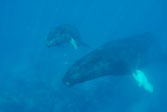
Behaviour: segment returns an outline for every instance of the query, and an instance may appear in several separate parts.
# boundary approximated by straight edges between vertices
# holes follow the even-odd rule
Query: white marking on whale
[[[140,70],[136,70],[134,74],[133,72],[133,77],[138,83],[140,88],[141,87],[142,87],[147,91],[151,93],[153,93],[153,86],[152,85],[148,80],[145,74]]]
[[[77,45],[76,41],[72,38],[71,38],[70,42],[72,46],[76,49],[77,49]]]

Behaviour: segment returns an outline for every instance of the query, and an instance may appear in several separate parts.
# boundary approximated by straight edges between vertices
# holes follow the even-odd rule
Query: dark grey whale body
[[[48,47],[53,46],[55,46],[62,45],[62,44],[70,42],[71,38],[77,39],[79,36],[79,32],[78,34],[77,27],[76,29],[73,25],[69,24],[62,24],[58,26],[54,28],[54,29],[49,32],[47,39],[47,45]]]
[[[48,47],[57,46],[62,46],[66,44],[70,44],[76,49],[77,49],[79,45],[80,45],[88,47],[90,46],[88,45],[82,41],[81,37],[80,39],[80,35],[78,30],[79,29],[74,26],[75,25],[69,24],[62,24],[60,25],[59,25],[50,31],[47,38],[46,42]]]
[[[72,65],[64,76],[63,78],[63,82],[68,86],[72,86],[76,84],[104,76],[111,75],[129,75],[133,73],[137,69],[142,69],[146,64],[149,58],[151,49],[154,42],[154,39],[152,35],[148,33],[143,33],[145,34],[136,35],[131,37],[119,39],[112,40],[98,48],[88,54],[82,58]]]

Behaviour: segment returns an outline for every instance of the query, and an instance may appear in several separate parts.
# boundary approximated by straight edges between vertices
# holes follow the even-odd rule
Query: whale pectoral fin
[[[145,90],[151,93],[153,92],[153,86],[149,83],[145,85],[144,88]]]
[[[70,42],[72,46],[76,49],[77,49],[77,45],[76,41],[72,38],[71,38]]]
[[[141,75],[140,75],[135,72],[133,74],[134,79],[138,82],[139,87],[142,86],[143,81],[142,80]]]
[[[144,73],[140,70],[136,70],[134,74],[133,72],[133,75],[134,79],[138,82],[140,87],[142,86],[145,90],[151,93],[153,92],[153,87],[149,81],[148,80]]]

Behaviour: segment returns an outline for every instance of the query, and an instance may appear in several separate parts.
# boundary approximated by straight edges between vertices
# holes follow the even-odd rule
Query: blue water
[[[154,93],[148,93],[142,88],[138,87],[137,83],[133,80],[131,76],[115,77],[107,77],[101,78],[69,88],[62,83],[62,78],[70,66],[77,60],[91,51],[89,48],[81,47],[77,50],[74,49],[70,46],[46,48],[46,39],[50,30],[57,25],[67,23],[73,24],[78,27],[82,40],[95,48],[114,38],[127,37],[127,36],[143,32],[152,32],[157,37],[161,44],[162,57],[167,51],[167,0],[1,0],[0,3],[0,80],[0,112],[167,112],[167,81],[166,62],[160,62],[158,67],[153,65],[149,66],[150,74],[146,74],[151,82],[154,86]],[[156,48],[154,52],[158,52]]]

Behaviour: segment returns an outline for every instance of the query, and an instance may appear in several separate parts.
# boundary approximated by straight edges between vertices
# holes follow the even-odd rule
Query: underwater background
[[[144,32],[152,32],[157,37],[161,44],[162,57],[167,56],[167,0],[0,0],[0,81],[0,112],[167,112],[167,64],[166,60],[154,65],[149,66],[150,74],[146,74],[150,81],[154,86],[154,93],[148,93],[138,86],[131,76],[105,77],[83,83],[70,88],[65,86],[62,81],[62,78],[71,65],[91,51],[92,49],[80,46],[76,51],[71,45],[54,47],[47,48],[46,44],[46,39],[50,30],[56,26],[62,24],[74,24],[79,30],[81,39],[92,47],[95,48],[114,38],[127,37],[127,36]],[[158,52],[156,48],[154,52]]]

